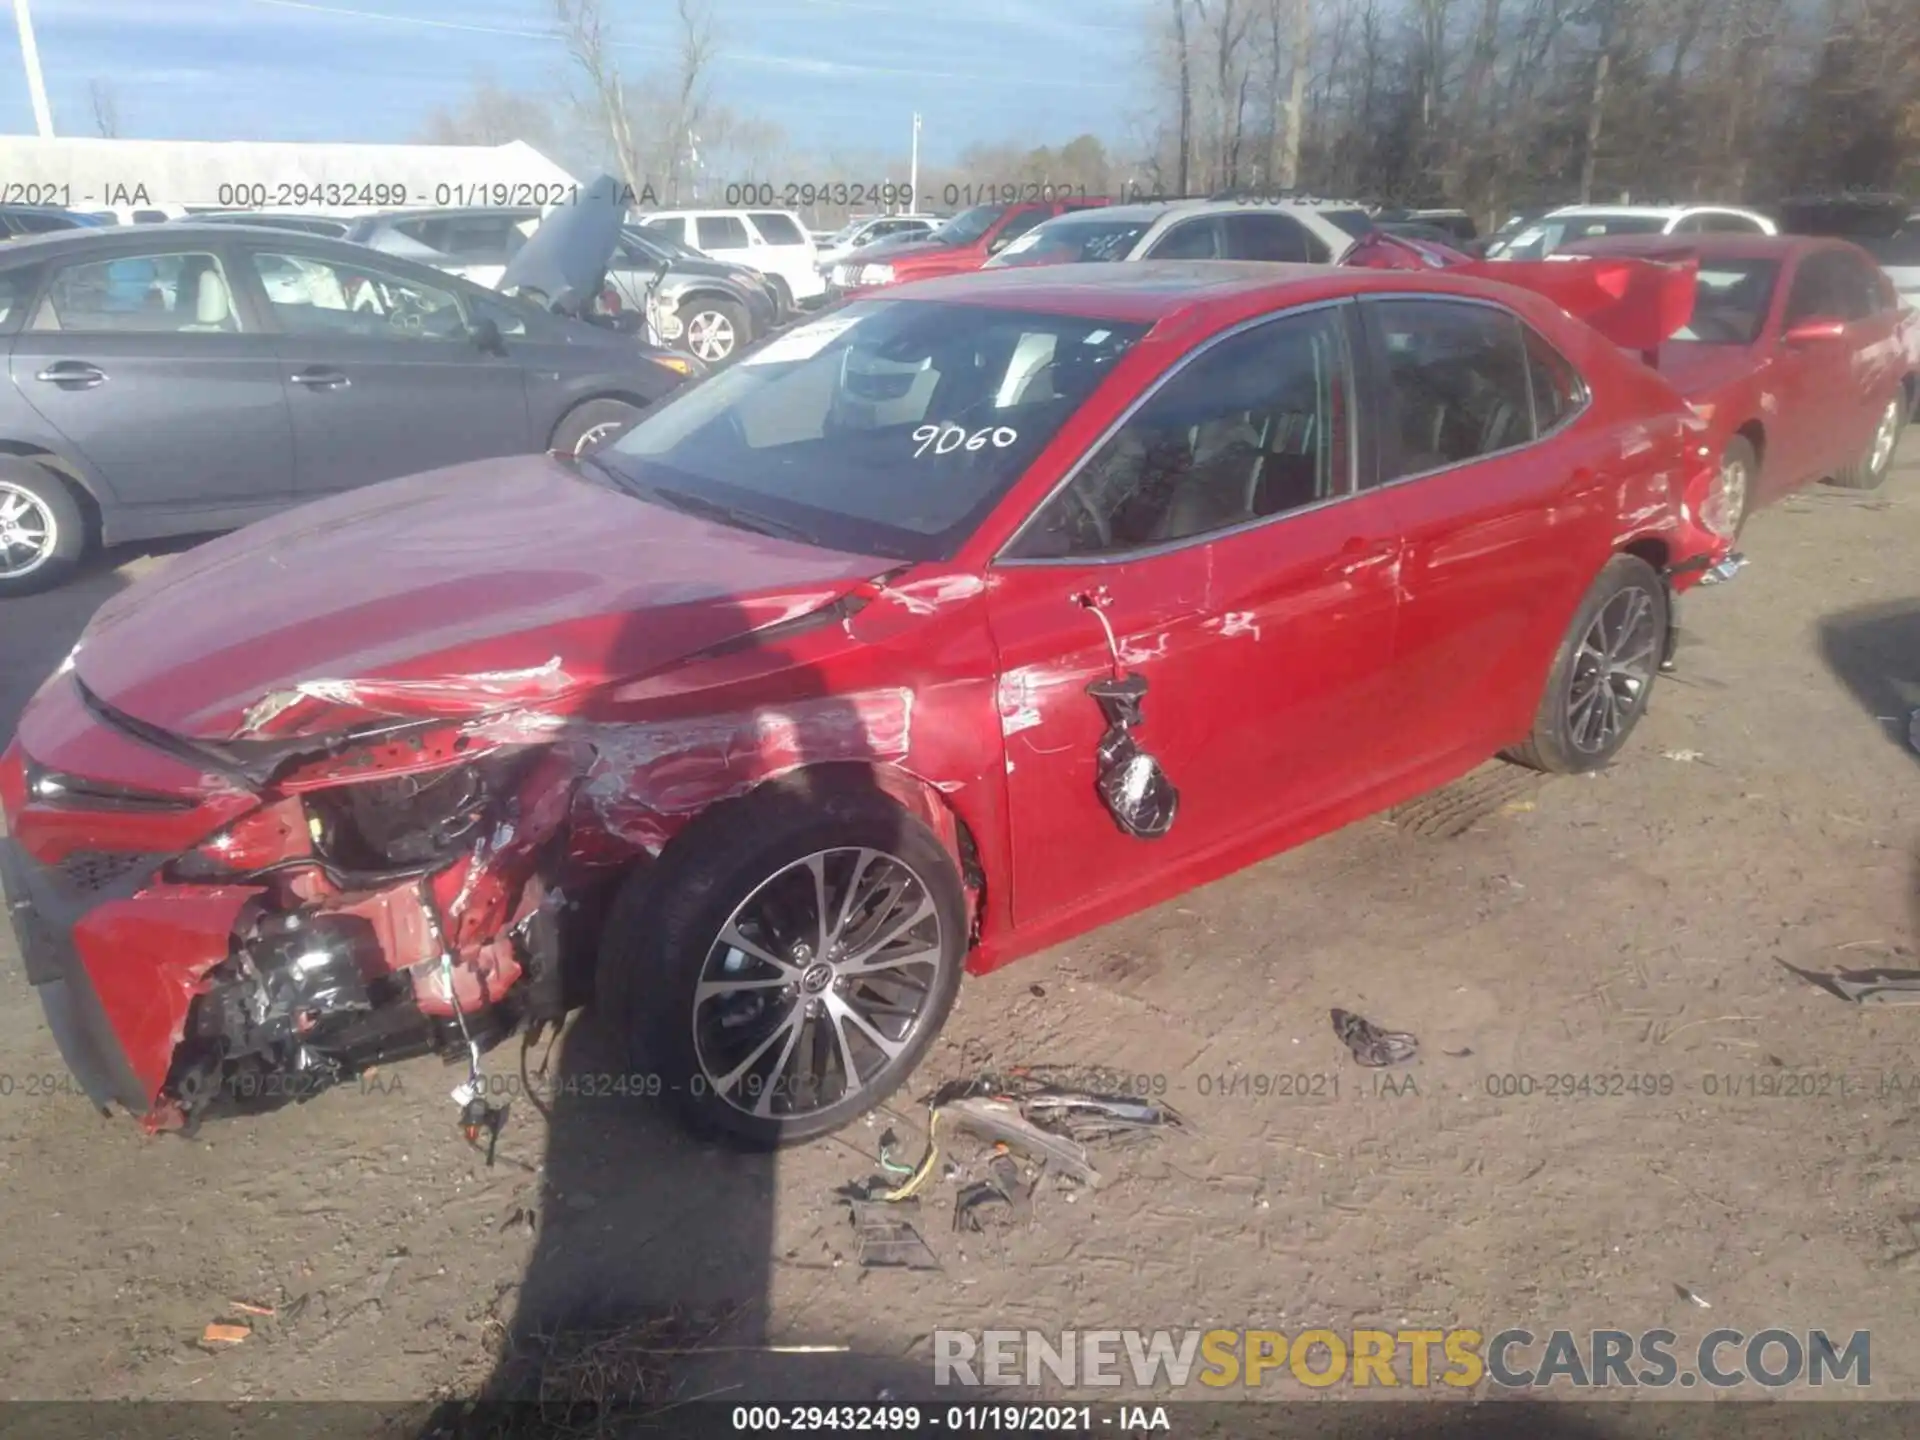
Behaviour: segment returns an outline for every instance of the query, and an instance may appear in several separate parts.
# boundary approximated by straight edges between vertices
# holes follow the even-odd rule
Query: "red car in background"
[[[881,242],[832,267],[828,274],[829,299],[866,293],[884,286],[975,271],[1020,236],[1046,220],[1070,211],[1106,206],[1111,202],[1106,197],[1070,197],[1050,200],[976,205],[943,222],[931,236],[920,239]]]
[[[1460,274],[1212,262],[1016,269],[907,287],[804,323],[664,402],[598,453],[488,460],[331,497],[201,547],[110,599],[29,705],[0,763],[0,867],[29,975],[68,1063],[97,1104],[121,1103],[158,1129],[191,1123],[222,1097],[299,1096],[386,1058],[434,1050],[470,1059],[514,1025],[594,1003],[632,1046],[633,1074],[701,1124],[769,1145],[826,1133],[882,1102],[927,1051],[966,971],[987,971],[1447,782],[1499,751],[1549,772],[1607,765],[1640,719],[1672,639],[1671,600],[1724,562],[1731,540],[1700,520],[1717,469],[1689,405],[1619,345],[1658,340],[1613,304],[1644,275],[1658,301],[1673,272],[1631,261],[1503,267],[1551,286],[1555,299]]]
[[[1705,418],[1723,472],[1718,503],[1736,534],[1750,513],[1805,485],[1823,479],[1848,488],[1873,489],[1882,483],[1920,390],[1920,357],[1910,353],[1907,323],[1891,284],[1871,256],[1847,241],[1821,238],[1708,233],[1676,238],[1627,236],[1579,242],[1561,252],[1593,256],[1698,259],[1695,299],[1690,321],[1659,346],[1653,362]]]

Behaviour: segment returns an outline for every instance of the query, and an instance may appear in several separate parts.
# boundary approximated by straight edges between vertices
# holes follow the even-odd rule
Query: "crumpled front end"
[[[55,676],[34,700],[0,766],[0,807],[7,821],[0,870],[31,979],[70,1068],[99,1107],[126,1106],[154,1130],[188,1126],[218,1100],[267,1103],[304,1098],[373,1064],[424,1053],[471,1055],[527,1020],[560,1019],[591,983],[566,962],[589,948],[567,943],[615,879],[645,868],[700,811],[804,765],[851,760],[885,769],[905,765],[915,712],[911,689],[871,687],[780,703],[764,699],[653,720],[635,717],[630,684],[613,719],[576,693],[556,666],[420,680],[316,681],[264,696],[229,740],[180,737],[123,712],[85,687],[85,666]],[[716,665],[753,668],[738,654]]]

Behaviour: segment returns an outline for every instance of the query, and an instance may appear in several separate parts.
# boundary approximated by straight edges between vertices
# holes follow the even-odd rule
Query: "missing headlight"
[[[315,839],[328,860],[345,869],[359,871],[428,865],[465,848],[485,823],[501,777],[499,766],[475,763],[438,771],[349,784],[308,796],[308,807],[320,822]]]

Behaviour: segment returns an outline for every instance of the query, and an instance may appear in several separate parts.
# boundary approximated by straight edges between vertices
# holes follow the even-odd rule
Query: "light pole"
[[[918,153],[921,124],[921,115],[916,111],[912,117],[912,126],[910,160],[909,213],[917,213],[919,209],[918,177]]]
[[[12,0],[18,28],[22,56],[39,138],[54,139],[54,128],[42,74],[29,11],[28,0]]]

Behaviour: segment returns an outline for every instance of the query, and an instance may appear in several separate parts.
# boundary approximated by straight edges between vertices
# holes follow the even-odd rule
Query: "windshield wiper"
[[[657,486],[647,486],[644,498],[656,499],[672,507],[745,530],[778,538],[790,539],[813,545],[821,544],[815,536],[800,527],[699,496]]]

